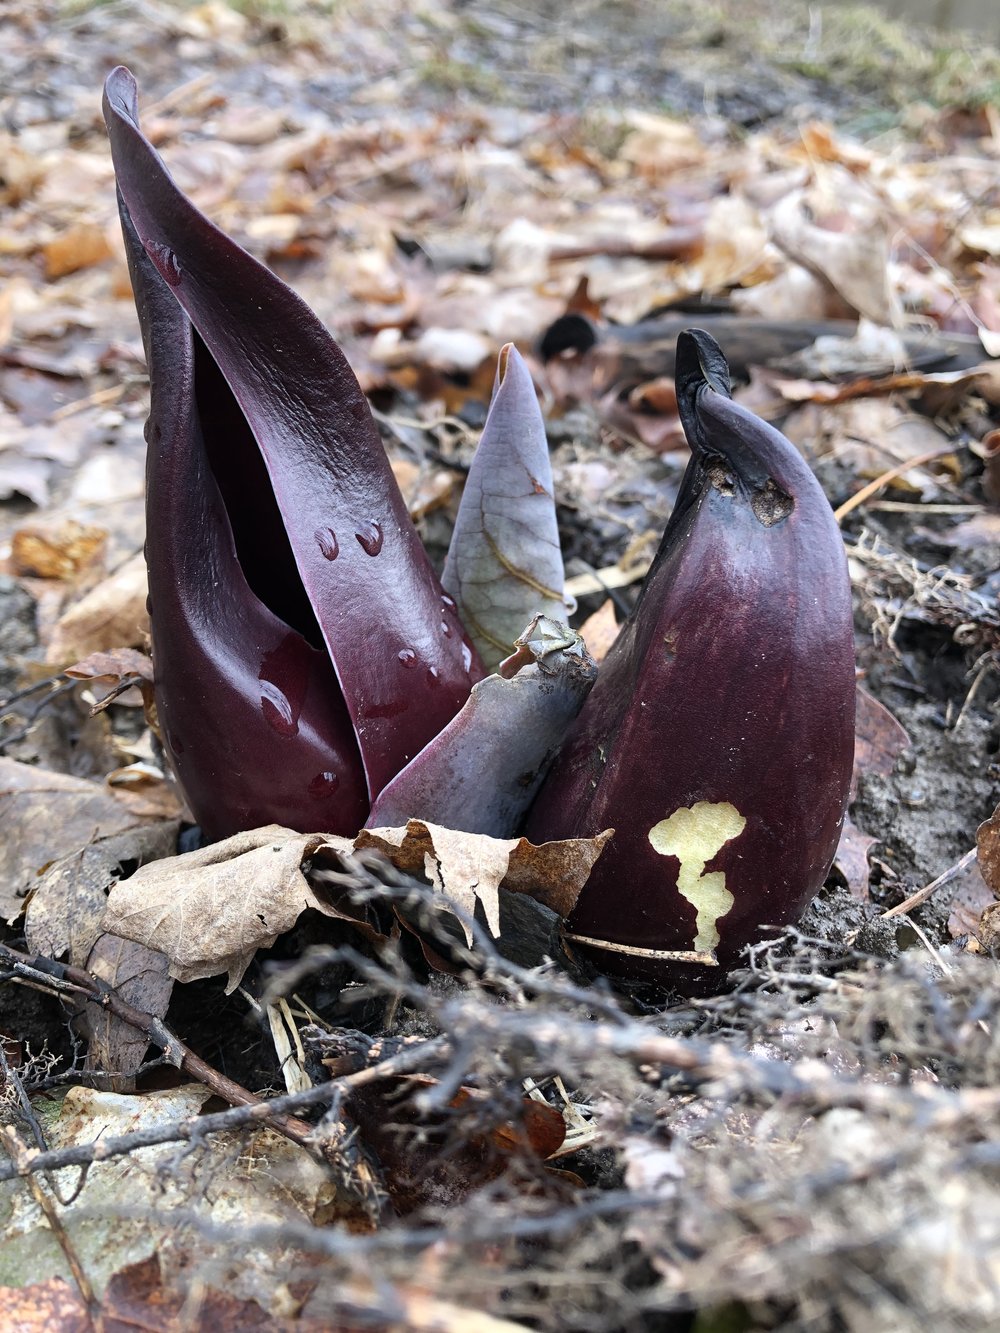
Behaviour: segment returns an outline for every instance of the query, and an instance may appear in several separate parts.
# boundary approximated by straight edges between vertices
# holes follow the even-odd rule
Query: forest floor
[[[543,1330],[987,1330],[1000,1323],[1000,996],[995,959],[1000,819],[1000,738],[1000,54],[970,38],[908,31],[865,8],[627,0],[284,3],[12,3],[0,18],[0,916],[0,1195],[0,1295],[10,1327]],[[685,322],[719,330],[742,402],[781,428],[811,462],[842,524],[854,590],[859,701],[855,791],[834,869],[802,923],[753,955],[715,998],[629,997],[575,973],[560,951],[556,919],[501,890],[501,939],[479,936],[476,974],[430,973],[414,947],[372,951],[351,925],[312,913],[259,956],[231,994],[223,973],[177,983],[98,938],[107,888],[145,863],[173,856],[188,817],[133,689],[99,712],[91,706],[147,649],[143,487],[148,390],[99,98],[105,76],[119,63],[137,75],[143,128],[197,207],[299,291],[335,335],[363,384],[419,532],[435,559],[443,557],[503,343],[514,341],[529,361],[545,414],[575,625],[606,626],[628,612],[673,503],[687,456],[672,390],[673,336]],[[364,862],[353,888],[372,911],[421,885]],[[597,341],[549,355],[568,311]],[[83,1005],[110,982],[128,1004]],[[292,1099],[257,1112],[249,1094]],[[322,1154],[308,1134],[322,1112]]]

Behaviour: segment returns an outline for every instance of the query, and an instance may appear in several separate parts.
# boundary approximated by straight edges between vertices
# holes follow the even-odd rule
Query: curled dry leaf
[[[108,534],[103,528],[85,525],[73,520],[65,520],[57,523],[43,522],[22,526],[15,531],[11,540],[11,562],[13,571],[16,575],[67,581],[73,581],[100,558],[105,546]]]
[[[70,678],[93,681],[97,701],[91,708],[92,715],[102,711],[118,700],[128,704],[135,696],[129,697],[129,692],[136,686],[150,724],[155,716],[152,660],[147,654],[133,648],[119,648],[92,653],[82,660],[66,668],[64,674]]]
[[[852,791],[856,790],[860,777],[869,772],[887,776],[892,773],[897,757],[911,747],[911,740],[905,729],[890,711],[862,687],[856,688],[856,713],[855,746]]]
[[[815,222],[816,209],[823,210],[823,199],[812,201],[804,191],[794,191],[777,205],[771,215],[772,237],[779,248],[801,265],[826,281],[858,313],[884,326],[898,323],[898,303],[889,281],[889,238],[883,218],[873,210],[856,207],[852,215],[846,212],[830,213],[827,195],[826,227]]]
[[[834,860],[834,864],[844,877],[851,895],[860,901],[866,901],[869,896],[869,886],[870,868],[867,856],[872,846],[881,841],[863,832],[847,817],[844,824]]]
[[[143,1012],[162,1019],[167,1011],[173,987],[166,956],[135,942],[102,932],[86,960],[86,969],[113,989],[121,999]],[[81,1027],[88,1041],[86,1064],[87,1071],[106,1075],[100,1084],[115,1092],[131,1092],[134,1088],[134,1076],[142,1064],[149,1042],[146,1035],[96,1002],[87,1002],[81,1016]]]
[[[424,875],[471,917],[481,900],[493,934],[499,933],[498,889],[502,885],[513,892],[529,894],[562,916],[568,914],[612,831],[590,838],[534,846],[523,839],[502,840],[456,832],[412,819],[406,828],[363,831],[353,840],[324,834],[300,834],[276,825],[242,833],[197,851],[145,866],[110,890],[102,929],[168,955],[172,977],[183,982],[228,971],[227,991],[235,989],[257,949],[270,946],[308,908],[351,923],[375,941],[383,938],[370,924],[345,913],[312,888],[303,870],[305,861],[374,847],[405,872]]]
[[[579,633],[593,659],[599,665],[604,659],[618,635],[619,627],[616,617],[614,603],[611,598],[607,598],[596,611],[592,613],[580,627]]]

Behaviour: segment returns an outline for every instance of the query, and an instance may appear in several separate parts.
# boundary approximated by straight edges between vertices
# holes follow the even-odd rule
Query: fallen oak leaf
[[[852,782],[852,799],[860,778],[869,771],[886,777],[892,773],[896,759],[912,745],[909,735],[888,708],[859,685],[856,689],[855,749]]]
[[[977,828],[978,863],[983,878],[995,897],[1000,898],[1000,804],[991,816]]]
[[[157,1019],[165,1018],[173,988],[168,961],[164,955],[135,942],[105,932],[100,935],[86,960],[86,970],[113,989],[125,1002]],[[134,1091],[134,1076],[141,1066],[150,1043],[147,1035],[97,1002],[91,1001],[86,1004],[80,1017],[80,1025],[88,1041],[86,1070],[104,1075],[97,1086],[106,1086],[109,1091],[123,1093]]]
[[[56,623],[46,650],[46,661],[53,666],[85,659],[94,652],[115,650],[122,644],[138,645],[147,638],[149,629],[145,559],[140,552],[67,609]]]

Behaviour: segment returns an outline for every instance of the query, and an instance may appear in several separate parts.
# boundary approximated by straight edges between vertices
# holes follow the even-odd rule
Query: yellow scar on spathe
[[[719,943],[718,921],[730,911],[735,900],[726,886],[724,871],[704,873],[706,865],[725,844],[742,833],[746,824],[746,818],[730,803],[698,802],[690,808],[681,808],[651,828],[648,835],[650,843],[659,854],[676,856],[680,863],[677,885],[680,893],[696,910],[696,931],[693,948],[700,951],[713,950]]]

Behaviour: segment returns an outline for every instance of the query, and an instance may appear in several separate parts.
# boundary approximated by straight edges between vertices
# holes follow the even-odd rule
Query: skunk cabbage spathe
[[[196,816],[211,837],[274,820],[308,830],[356,832],[372,798],[451,720],[482,673],[478,658],[419,541],[357,380],[333,339],[297,295],[205,218],[179,190],[138,124],[136,80],[120,66],[107,79],[104,100],[124,233],[150,373],[152,405],[147,431],[147,551],[157,707],[170,759]]]
[[[807,464],[781,434],[730,399],[728,366],[712,337],[695,329],[678,338],[676,394],[692,455],[675,509],[635,610],[617,640],[532,809],[526,833],[534,841],[588,834],[610,826],[616,831],[585,886],[569,921],[569,936],[601,970],[621,976],[696,988],[712,982],[766,927],[795,920],[822,884],[834,856],[846,806],[853,758],[855,680],[851,600],[843,543],[829,504]]]

